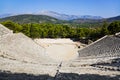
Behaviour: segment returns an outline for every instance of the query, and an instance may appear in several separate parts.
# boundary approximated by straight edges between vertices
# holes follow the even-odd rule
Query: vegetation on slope
[[[59,20],[55,18],[43,15],[39,15],[27,14],[23,14],[24,15],[9,16],[11,17],[2,18],[1,17],[0,22],[3,22],[7,20],[11,20],[12,21],[20,24],[35,23],[48,23],[59,24],[57,23],[62,24],[66,24],[73,27],[73,26],[76,27],[96,27],[101,25],[101,21],[100,23],[101,20],[97,20],[85,19],[80,19],[79,21],[79,19],[67,21],[61,20]]]
[[[65,24],[71,27],[88,27],[89,29],[89,27],[93,28],[98,27],[102,27],[102,26],[104,22],[105,21],[109,23],[109,24],[114,21],[118,20],[119,21],[120,20],[120,16],[112,17],[113,18],[100,19],[96,20],[98,19],[76,19],[68,21],[60,20],[59,20],[55,18],[44,15],[39,15],[27,14],[23,14],[21,15],[17,15],[4,18],[0,19],[0,22],[3,22],[7,20],[10,20],[17,23],[21,24],[36,23],[45,23],[60,24]]]
[[[117,17],[112,17],[107,19],[108,22],[119,21],[120,20],[120,16],[115,16]]]
[[[95,40],[102,37],[107,34],[115,34],[116,32],[120,32],[120,25],[119,16],[107,19],[108,22],[102,22],[105,20],[92,20],[84,19],[86,20],[80,19],[78,19],[69,21],[65,21],[59,20],[55,18],[43,15],[37,15],[27,14],[23,14],[25,15],[20,15],[8,17],[1,19],[0,18],[0,22],[8,28],[12,30],[13,30],[14,33],[21,32],[28,36],[28,37],[35,38],[73,38],[78,40],[83,38],[88,39]],[[111,21],[111,20],[116,21],[114,22],[110,23],[109,20]],[[119,20],[117,21],[114,20]]]
[[[113,22],[109,25],[107,29],[108,29],[110,34],[114,34],[118,32],[120,32],[120,21],[115,21]]]
[[[6,21],[1,23],[3,24],[3,25],[12,30],[13,30],[14,33],[21,32],[28,36],[28,37],[35,38],[73,38],[78,40],[83,38],[87,38],[93,40],[95,40],[99,38],[104,36],[105,35],[109,34],[113,34],[120,31],[120,21],[116,21],[114,22],[109,25],[105,22],[102,27],[94,28],[85,28],[75,27],[71,27],[67,25],[60,24],[44,23],[32,23],[24,24],[20,24],[10,21]]]
[[[38,15],[26,14],[22,14],[24,15],[20,15],[12,16],[0,19],[1,22],[8,20],[10,20],[14,22],[21,23],[19,24],[30,23],[57,23],[61,22],[61,21],[55,18],[43,15]]]

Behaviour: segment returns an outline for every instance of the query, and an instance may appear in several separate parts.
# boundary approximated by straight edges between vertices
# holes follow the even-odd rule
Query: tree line
[[[72,27],[68,25],[59,24],[45,23],[34,23],[20,24],[10,21],[5,21],[1,23],[3,24],[3,25],[12,30],[13,30],[14,33],[22,32],[23,33],[29,37],[34,39],[35,38],[70,38],[79,39],[77,40],[84,38],[88,38],[92,40],[95,40],[100,38],[106,35],[118,33],[116,32],[120,32],[120,21],[116,21],[109,24],[106,22],[103,23],[102,27],[91,28],[79,27]]]

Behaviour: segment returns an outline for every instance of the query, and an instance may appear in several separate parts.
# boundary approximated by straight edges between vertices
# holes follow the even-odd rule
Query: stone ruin
[[[0,24],[0,37],[4,36],[2,35],[13,34],[12,30],[10,30],[7,28]]]
[[[94,58],[95,56],[95,58],[99,57],[97,58],[102,57],[120,57],[120,38],[114,35],[110,36],[104,36],[104,37],[89,45],[83,49],[78,51],[79,53],[79,58],[85,58],[83,57],[88,58],[91,57],[89,58]]]
[[[39,45],[31,39],[25,36],[24,34],[20,33],[13,34],[12,31],[11,31],[0,24],[0,80],[94,80],[120,80],[120,41],[119,34],[114,35],[110,36],[106,36],[92,43],[86,47],[82,49],[78,50],[78,56],[73,60],[65,61],[61,61],[61,62],[53,60],[54,59],[49,58],[49,56],[45,54],[45,48]]]

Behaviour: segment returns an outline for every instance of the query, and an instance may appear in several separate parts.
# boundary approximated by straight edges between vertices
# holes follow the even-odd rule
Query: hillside
[[[95,20],[100,19],[104,19],[100,16],[96,16],[88,15],[73,15],[60,13],[52,11],[39,11],[41,12],[33,13],[35,15],[44,15],[48,16],[53,17],[60,20],[67,20],[80,19],[78,18],[85,19],[97,19]],[[21,15],[19,14],[14,14],[16,13],[12,14],[8,13],[10,14],[0,14],[0,18],[11,17],[9,16],[17,15]],[[24,12],[24,14],[25,14],[25,13]]]
[[[101,25],[99,24],[100,20],[96,20],[95,18],[95,20],[89,19],[80,19],[66,20],[60,20],[56,18],[44,15],[43,14],[39,15],[28,14],[24,14],[22,15],[18,15],[2,18],[1,17],[0,22],[7,21],[5,20],[10,20],[14,22],[21,23],[19,24],[28,23],[50,23],[57,24],[55,23],[62,24],[66,24],[72,27],[74,26],[75,27],[95,27]]]
[[[81,18],[70,20],[60,20],[56,18],[44,15],[43,14],[39,15],[28,14],[25,14],[21,15],[11,16],[9,17],[1,18],[0,21],[1,22],[8,20],[10,20],[14,22],[21,23],[19,24],[28,23],[48,23],[59,24],[63,24],[68,25],[72,27],[74,26],[75,27],[101,27],[102,26],[104,21],[107,21],[109,23],[114,22],[112,21],[120,20],[120,16],[113,17],[109,18],[99,19],[88,19],[84,18],[86,19]]]
[[[84,19],[78,18],[80,19],[75,19],[71,20],[71,22],[76,23],[101,23],[105,21],[110,22],[116,21],[120,20],[120,16],[117,16],[108,18],[100,19]]]
[[[14,22],[21,23],[58,23],[61,21],[55,18],[43,15],[39,15],[27,14],[22,14],[24,15],[19,15],[7,17],[5,18],[1,18],[0,21],[1,22],[8,20],[10,20]]]
[[[117,17],[112,17],[107,19],[107,21],[112,22],[112,21],[116,21],[120,20],[120,16],[115,16]]]

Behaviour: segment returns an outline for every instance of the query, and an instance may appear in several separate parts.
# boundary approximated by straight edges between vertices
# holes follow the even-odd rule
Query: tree
[[[105,21],[103,24],[103,25],[100,32],[101,36],[102,37],[109,34],[109,32],[107,28],[108,27],[108,23]]]
[[[31,38],[74,38],[78,40],[79,39],[84,38],[88,39],[88,38],[92,40],[95,40],[102,37],[107,34],[108,34],[108,30],[109,28],[109,32],[114,33],[118,32],[119,30],[120,32],[120,22],[115,22],[111,23],[108,27],[108,25],[105,21],[102,27],[96,28],[79,27],[73,27],[69,25],[59,24],[43,23],[37,23],[21,24],[15,23],[11,21],[6,21],[2,23],[4,25],[10,29],[14,31],[12,32],[23,32],[23,33]]]
[[[23,26],[22,32],[29,37],[30,37],[30,24],[25,24],[21,25]]]
[[[30,37],[33,38],[39,38],[40,36],[39,32],[39,28],[37,24],[31,24],[30,29]]]
[[[120,21],[116,21],[112,22],[108,27],[108,31],[109,29],[110,34],[114,34],[118,32],[120,32]]]
[[[23,28],[22,26],[17,23],[11,22],[13,21],[7,20],[9,21],[2,22],[3,25],[12,30],[13,30],[14,33],[20,32]]]

